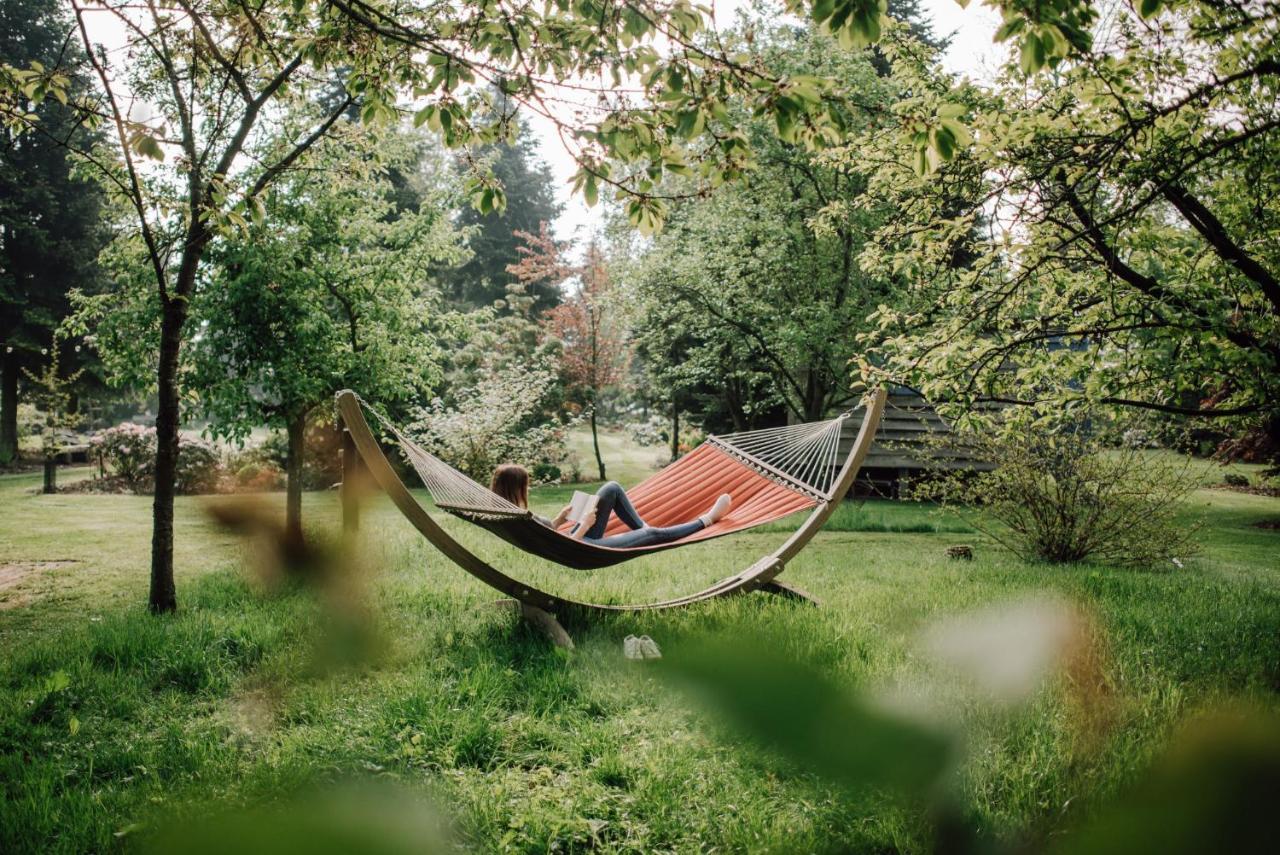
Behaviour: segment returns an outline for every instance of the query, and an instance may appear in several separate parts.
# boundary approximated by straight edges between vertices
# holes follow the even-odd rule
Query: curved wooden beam
[[[484,583],[524,604],[551,611],[564,607],[607,612],[624,612],[675,608],[718,597],[760,589],[772,581],[811,539],[831,515],[852,486],[858,471],[866,457],[885,408],[888,393],[882,388],[867,398],[867,411],[856,439],[831,491],[829,500],[816,506],[805,521],[781,546],[740,573],[717,582],[695,593],[662,601],[632,604],[598,604],[560,597],[521,582],[495,568],[474,554],[445,531],[413,496],[397,475],[367,423],[358,397],[347,389],[337,395],[337,407],[343,424],[368,472],[412,525],[436,548],[460,567]]]

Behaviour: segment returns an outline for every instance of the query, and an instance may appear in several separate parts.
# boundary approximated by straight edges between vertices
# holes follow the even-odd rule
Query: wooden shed
[[[862,497],[875,496],[898,498],[908,483],[930,469],[985,471],[995,468],[994,462],[978,459],[960,442],[949,442],[945,438],[953,433],[952,428],[922,396],[908,390],[897,388],[891,390],[884,418],[852,494]],[[861,426],[862,412],[858,409],[842,428],[840,454],[846,454]]]

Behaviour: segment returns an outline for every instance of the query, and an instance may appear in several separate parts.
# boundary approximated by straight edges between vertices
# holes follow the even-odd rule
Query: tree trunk
[[[8,354],[4,359],[3,365],[0,369],[0,464],[12,462],[17,459],[18,447],[17,422],[18,387],[18,367],[16,355]]]
[[[826,387],[822,382],[818,371],[812,369],[807,372],[806,385],[806,395],[804,405],[804,422],[813,422],[822,420],[825,415],[826,405]]]
[[[1265,426],[1269,446],[1264,452],[1265,460],[1269,462],[1273,467],[1280,468],[1280,412],[1275,412],[1266,417]]]
[[[671,451],[671,458],[673,462],[679,458],[679,429],[680,425],[679,418],[678,406],[673,403],[672,410]]]
[[[598,436],[597,417],[596,409],[594,403],[591,410],[590,421],[594,451],[599,473],[599,479],[603,481],[607,480],[606,475],[606,468],[601,454]]]
[[[187,312],[185,299],[171,298],[165,302],[162,312],[159,359],[157,372],[158,388],[158,403],[156,423],[157,444],[153,510],[153,531],[149,608],[154,614],[176,611],[176,591],[174,579],[173,544],[174,503],[180,420],[178,370],[182,331]]]
[[[290,540],[295,543],[300,543],[302,539],[302,482],[305,442],[306,412],[291,417],[287,423],[288,447],[286,461],[286,531]]]

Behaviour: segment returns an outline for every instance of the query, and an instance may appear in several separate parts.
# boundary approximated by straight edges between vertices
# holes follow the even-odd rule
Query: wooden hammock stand
[[[756,590],[817,603],[806,591],[776,580],[788,562],[806,546],[847,494],[866,458],[885,409],[887,394],[882,388],[866,398],[866,412],[857,435],[825,501],[815,504],[804,522],[781,545],[740,572],[692,594],[666,600],[633,604],[603,604],[580,601],[548,593],[518,580],[487,563],[453,538],[409,491],[392,466],[366,420],[359,398],[351,390],[338,393],[337,404],[342,442],[343,481],[341,499],[344,531],[353,534],[359,526],[358,497],[350,485],[357,483],[362,467],[388,496],[409,522],[437,549],[466,572],[510,598],[499,602],[515,611],[560,647],[572,649],[573,641],[555,616],[558,611],[623,612],[677,608],[717,598]]]

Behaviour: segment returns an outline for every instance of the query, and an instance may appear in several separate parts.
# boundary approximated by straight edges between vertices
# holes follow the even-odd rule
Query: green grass
[[[844,799],[808,775],[723,738],[716,719],[670,694],[649,668],[622,660],[621,639],[629,633],[653,635],[669,660],[710,634],[742,635],[764,627],[792,653],[851,690],[915,687],[938,680],[937,669],[917,652],[920,628],[940,616],[1044,590],[1069,598],[1092,616],[1104,641],[1106,676],[1118,698],[1116,720],[1098,744],[1082,745],[1060,688],[1052,685],[1016,713],[995,716],[958,694],[952,712],[969,748],[950,778],[978,823],[1001,834],[1046,834],[1133,779],[1179,721],[1205,706],[1236,698],[1280,709],[1280,534],[1251,525],[1280,515],[1280,500],[1209,490],[1194,493],[1191,511],[1204,517],[1204,554],[1179,573],[1137,573],[1100,566],[1056,567],[1022,563],[928,506],[847,503],[784,576],[822,598],[819,610],[760,595],[659,614],[625,614],[569,624],[579,649],[566,656],[489,603],[495,594],[445,562],[381,499],[366,509],[361,536],[373,628],[361,634],[337,619],[302,587],[264,596],[244,575],[245,549],[203,519],[197,498],[178,501],[178,615],[158,619],[145,614],[149,500],[137,496],[35,495],[38,475],[0,477],[0,562],[76,561],[34,572],[0,594],[0,852],[121,850],[159,826],[302,794],[333,780],[387,778],[432,800],[455,819],[455,833],[478,851],[919,851],[928,836],[918,812],[877,799]],[[784,539],[795,521],[593,572],[562,570],[537,561],[450,518],[446,527],[485,558],[553,591],[608,603],[678,594],[738,571]],[[332,493],[306,495],[306,515],[313,532],[334,531],[338,518]],[[354,644],[376,653],[368,667],[328,667]],[[536,506],[552,511],[566,499],[568,487],[535,492]],[[943,550],[958,541],[974,545],[974,562],[948,561]]]
[[[602,426],[599,431],[601,453],[606,465],[606,476],[627,486],[638,483],[651,475],[669,459],[669,449],[662,445],[642,446],[632,440],[627,431]],[[584,479],[590,481],[598,479],[598,471],[592,439],[589,428],[581,427],[570,432],[567,443],[570,454],[576,459]]]

